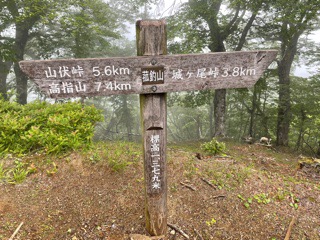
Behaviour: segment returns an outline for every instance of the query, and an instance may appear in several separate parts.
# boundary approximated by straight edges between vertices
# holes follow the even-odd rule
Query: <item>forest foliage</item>
[[[245,0],[212,0],[208,1],[196,0],[183,1],[180,5],[176,0],[168,6],[164,6],[164,1],[150,0],[117,1],[113,0],[76,1],[72,0],[59,1],[43,0],[31,1],[27,0],[4,0],[0,4],[0,93],[6,101],[1,100],[2,109],[11,102],[25,104],[36,99],[42,102],[48,101],[19,69],[18,61],[25,59],[104,57],[135,55],[135,42],[127,37],[135,21],[142,18],[157,18],[163,13],[167,14],[168,48],[170,54],[183,53],[195,53],[213,51],[232,51],[276,48],[279,52],[277,58],[257,83],[254,88],[222,91],[202,91],[175,93],[168,94],[168,136],[171,141],[182,141],[211,139],[219,130],[222,136],[239,140],[249,135],[256,140],[263,136],[271,138],[273,144],[290,147],[316,156],[320,156],[320,99],[319,95],[320,83],[320,73],[318,68],[320,47],[311,37],[320,27],[320,6],[318,0],[257,1]],[[84,99],[86,105],[94,105],[103,112],[105,121],[99,122],[96,127],[95,139],[102,140],[126,139],[131,140],[140,139],[139,101],[136,95]],[[32,118],[15,115],[9,117],[8,112],[1,111],[2,131],[10,125],[20,128],[27,126],[27,131],[35,131],[35,135],[42,135],[36,127],[31,128]],[[17,139],[25,138],[25,149],[32,149],[28,135],[21,135],[11,138],[12,144],[18,144]],[[81,117],[68,102],[65,106],[57,103],[57,107],[68,109],[74,116],[65,113],[69,117]],[[313,70],[303,77],[296,76],[296,68]],[[18,109],[27,108],[29,104],[22,106],[16,104],[14,108]],[[61,125],[69,126],[68,120],[56,119],[56,121],[67,121]],[[17,121],[8,125],[3,125],[4,121]],[[158,12],[158,16],[152,15],[154,8]],[[218,120],[223,127],[217,130]],[[7,149],[8,145],[2,145],[2,150]],[[28,111],[27,116],[32,111],[32,105]],[[17,133],[17,129],[11,129],[12,133]],[[83,140],[84,136],[76,136]],[[54,106],[46,105],[48,109]]]
[[[60,154],[69,150],[73,150],[90,146],[94,132],[95,124],[99,121],[103,121],[102,116],[100,111],[93,106],[83,106],[79,103],[50,104],[46,102],[35,101],[26,105],[22,105],[12,102],[0,100],[0,155],[13,154],[24,154],[32,152],[51,154]]]

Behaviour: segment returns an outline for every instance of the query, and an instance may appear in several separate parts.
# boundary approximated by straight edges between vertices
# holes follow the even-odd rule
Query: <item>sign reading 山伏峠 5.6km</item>
[[[260,77],[264,71],[274,59],[277,53],[277,50],[263,50],[259,51],[233,52],[199,54],[170,55],[156,56],[124,57],[93,59],[64,59],[32,61],[20,61],[20,68],[35,82],[43,93],[52,98],[63,98],[93,96],[101,96],[123,94],[139,94],[172,92],[198,90],[213,89],[242,88],[252,87]]]

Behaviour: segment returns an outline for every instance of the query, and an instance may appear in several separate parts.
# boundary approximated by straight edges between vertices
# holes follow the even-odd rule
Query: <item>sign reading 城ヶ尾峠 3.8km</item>
[[[98,59],[66,59],[31,61],[24,61],[20,62],[20,67],[38,86],[43,93],[52,98],[64,98],[90,96],[100,96],[124,94],[135,94],[158,93],[212,89],[243,88],[252,87],[276,56],[277,51],[273,50],[258,50],[256,51],[197,54],[174,55],[106,58]]]

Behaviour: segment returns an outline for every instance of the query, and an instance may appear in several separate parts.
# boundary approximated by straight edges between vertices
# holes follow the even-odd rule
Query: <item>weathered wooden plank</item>
[[[144,168],[145,190],[145,209],[146,229],[150,235],[158,236],[166,234],[167,224],[167,167],[166,156],[167,136],[166,121],[164,120],[162,125],[165,129],[143,129],[144,155]],[[143,103],[151,102],[155,95],[161,95],[159,100],[161,101],[160,108],[162,119],[166,116],[166,93],[156,94],[140,95],[141,107],[143,108]],[[143,113],[147,111],[142,109]]]
[[[151,94],[140,94],[140,106],[144,153],[144,167],[145,189],[145,198],[146,228],[149,234],[153,236],[157,236],[166,235],[167,231],[167,169],[166,156],[167,134],[167,114],[166,93],[155,93]],[[146,20],[142,21],[138,21],[136,25],[137,29],[137,55],[152,55],[165,54],[167,50],[166,41],[166,23],[162,20]],[[158,68],[147,68],[147,73],[155,69],[157,73]]]
[[[39,86],[40,90],[48,96],[54,98],[63,98],[87,96],[100,96],[124,94],[143,94],[156,92],[161,93],[181,91],[212,89],[239,88],[245,88],[253,86],[276,56],[277,50],[263,50],[259,51],[233,52],[198,54],[168,55],[152,56],[126,57],[121,57],[98,59],[65,59],[34,61],[20,61],[20,68]],[[151,66],[158,68],[163,68],[163,81],[159,81],[154,84],[148,80],[148,76],[144,75],[142,69]],[[153,76],[149,76],[149,80],[155,80]],[[147,49],[150,55],[150,45]]]

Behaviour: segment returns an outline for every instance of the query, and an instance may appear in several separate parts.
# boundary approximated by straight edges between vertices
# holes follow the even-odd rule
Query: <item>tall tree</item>
[[[227,49],[226,44],[229,44],[229,48],[238,51],[242,49],[246,42],[246,38],[259,10],[263,7],[263,1],[252,1],[248,0],[238,1],[208,0],[189,0],[181,9],[179,15],[173,16],[171,23],[174,27],[175,33],[179,29],[183,47],[179,47],[177,43],[173,43],[174,50],[181,50],[185,53],[187,47],[192,52],[200,51],[206,48],[213,52],[223,52]],[[214,107],[214,114],[209,114],[214,116],[214,130],[211,126],[211,135],[218,136],[225,136],[226,93],[226,89],[215,90],[213,103]]]
[[[0,42],[0,57],[1,55],[0,64],[0,97],[2,97],[6,100],[8,100],[7,87],[7,78],[13,63],[12,54],[10,51],[12,48],[11,44],[12,45],[10,40],[6,41],[6,39],[4,42]]]
[[[62,46],[64,46],[65,51],[64,53],[65,57],[69,55],[74,58],[97,57],[107,56],[111,48],[111,42],[121,37],[117,31],[119,28],[119,19],[117,19],[116,12],[107,4],[101,0],[82,0],[80,1],[75,1],[73,5],[63,10],[62,16],[58,19],[58,23],[61,27],[57,33],[56,31],[56,38],[60,39],[59,35],[63,36]]]
[[[277,145],[288,146],[289,142],[289,133],[291,117],[292,113],[291,108],[290,78],[292,66],[298,50],[298,44],[302,35],[307,33],[315,28],[319,19],[320,8],[319,1],[315,0],[287,0],[277,1],[272,1],[272,8],[270,9],[272,13],[271,19],[270,18],[268,13],[261,17],[261,29],[260,36],[264,36],[268,40],[275,42],[280,42],[280,56],[278,62],[279,94],[278,112],[277,131]],[[266,23],[267,18],[271,20]]]
[[[32,37],[32,30],[36,24],[42,20],[51,16],[54,12],[57,1],[45,0],[5,0],[1,5],[1,16],[2,18],[4,13],[8,13],[7,20],[7,24],[6,28],[14,29],[12,51],[13,52],[14,70],[16,78],[16,83],[17,101],[22,104],[26,104],[27,100],[27,85],[28,79],[24,73],[20,69],[18,62],[24,59],[25,50],[28,42]]]
[[[6,100],[8,99],[7,90],[7,77],[9,73],[13,63],[13,45],[14,41],[12,37],[11,38],[7,32],[6,34],[6,31],[11,24],[12,20],[4,3],[3,1],[1,4],[0,2],[0,97],[2,97]]]

